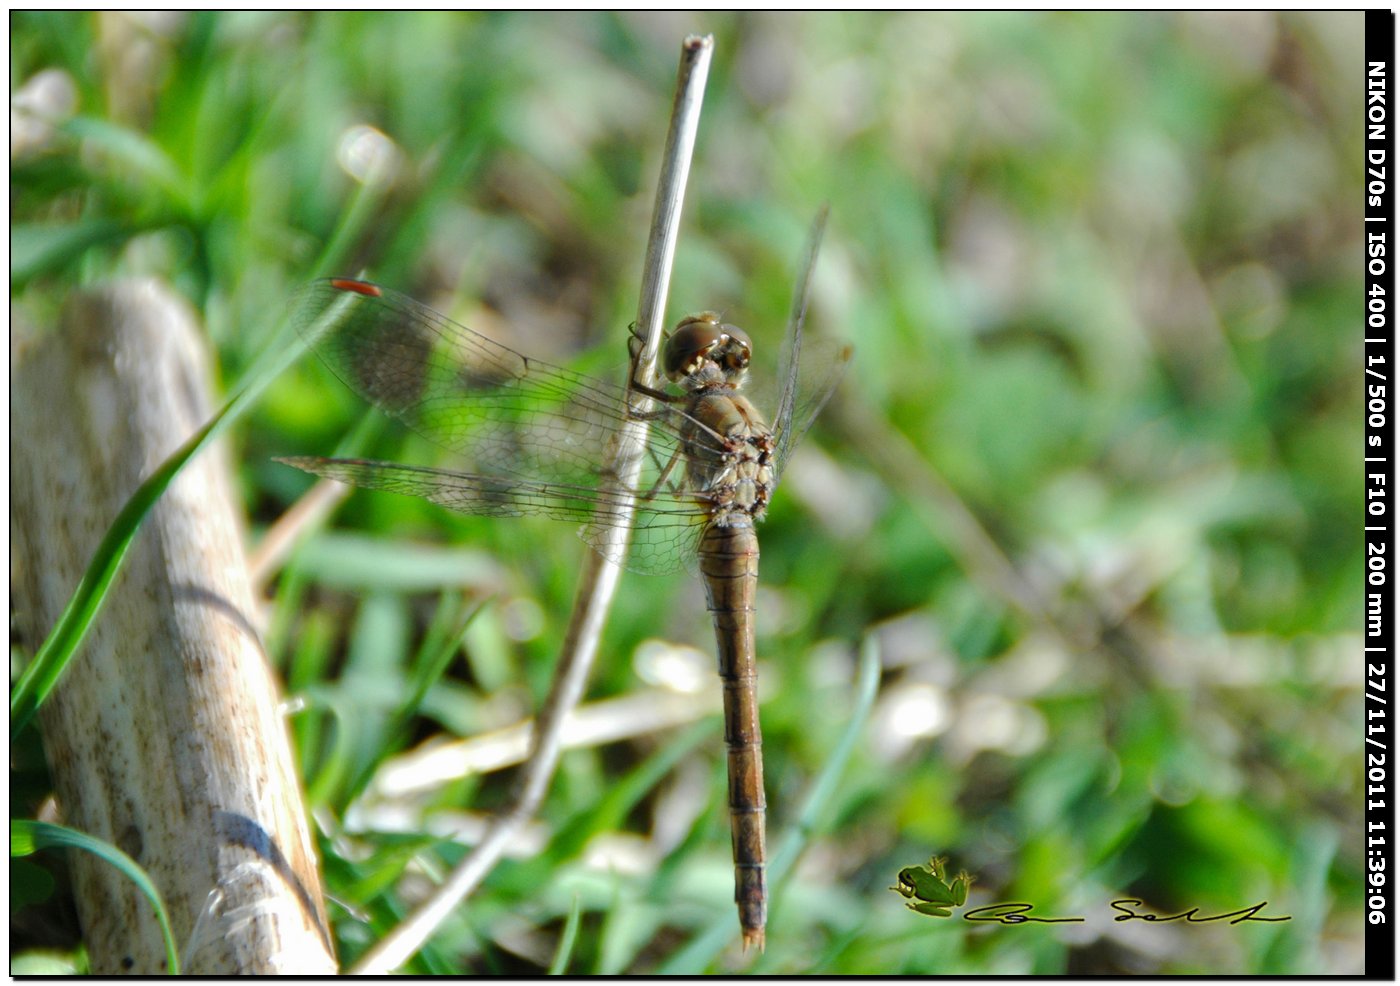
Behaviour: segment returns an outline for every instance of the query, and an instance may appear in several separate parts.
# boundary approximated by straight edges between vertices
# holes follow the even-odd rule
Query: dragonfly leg
[[[655,482],[651,487],[641,498],[644,502],[651,499],[667,484],[667,480],[680,458],[681,450],[679,445],[672,453],[668,461]],[[671,489],[675,490],[679,488],[672,484]]]
[[[637,374],[640,359],[645,342],[637,330],[637,323],[633,322],[630,328],[631,332],[628,345],[631,364],[629,375],[629,390],[666,404],[683,403],[688,399],[684,396],[671,394],[664,390],[644,384],[638,378]],[[637,415],[644,420],[649,415]]]
[[[663,390],[645,385],[636,380],[635,375],[629,384],[629,389],[634,392],[658,401],[669,404],[682,403],[686,402],[687,396],[671,394]],[[639,412],[633,411],[633,416],[643,420],[659,416],[658,412]]]

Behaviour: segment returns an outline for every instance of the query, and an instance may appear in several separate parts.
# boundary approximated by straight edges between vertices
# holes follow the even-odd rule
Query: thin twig
[[[341,502],[347,498],[352,488],[342,483],[321,479],[272,525],[267,530],[258,545],[249,553],[248,562],[249,579],[256,591],[261,592],[266,581],[285,561],[301,535],[309,528],[319,526]]]
[[[558,761],[561,735],[567,713],[580,702],[621,570],[603,557],[623,557],[629,537],[634,503],[620,495],[615,513],[599,520],[609,533],[585,559],[579,590],[550,693],[537,718],[531,748],[514,805],[499,817],[483,841],[460,863],[434,895],[374,947],[350,970],[352,974],[386,974],[414,954],[444,919],[483,878],[542,801]],[[643,276],[637,323],[644,345],[637,358],[636,377],[641,384],[651,386],[656,378],[655,362],[660,349],[666,299],[679,227],[682,201],[697,131],[703,92],[713,48],[713,38],[690,36],[683,43],[675,101],[666,145]],[[634,487],[640,473],[641,457],[630,453],[645,440],[647,427],[644,415],[636,415],[619,434],[614,446],[615,460],[606,471],[616,476],[619,491]]]
[[[535,735],[533,719],[529,719],[476,736],[445,743],[435,739],[381,763],[363,797],[354,803],[358,809],[370,809],[381,803],[437,791],[447,784],[469,776],[494,772],[527,762],[532,754],[531,744]],[[569,712],[559,738],[562,749],[590,748],[671,729],[720,712],[720,696],[712,690],[691,693],[652,688],[577,706]]]

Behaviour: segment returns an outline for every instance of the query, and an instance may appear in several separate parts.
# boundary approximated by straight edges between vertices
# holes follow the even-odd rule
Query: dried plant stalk
[[[336,970],[315,857],[276,688],[259,641],[227,463],[217,454],[203,454],[186,465],[149,514],[95,624],[38,716],[64,823],[122,848],[146,870],[160,891],[185,954],[183,971],[207,975],[294,973],[327,974]],[[12,395],[11,517],[16,543],[15,615],[23,638],[35,646],[53,626],[104,534],[136,486],[210,417],[207,359],[188,311],[155,282],[125,282],[72,300],[60,330],[17,350]],[[150,907],[131,882],[92,855],[71,856],[77,904],[94,973],[151,975],[165,971],[165,947]]]

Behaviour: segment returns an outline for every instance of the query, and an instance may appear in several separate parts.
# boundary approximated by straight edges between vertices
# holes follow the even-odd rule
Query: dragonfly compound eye
[[[734,326],[721,323],[718,314],[711,312],[703,312],[682,320],[667,341],[664,352],[664,369],[668,378],[675,381],[700,371],[708,360],[717,365],[726,377],[743,372],[749,364],[751,353],[751,341],[743,331]]]

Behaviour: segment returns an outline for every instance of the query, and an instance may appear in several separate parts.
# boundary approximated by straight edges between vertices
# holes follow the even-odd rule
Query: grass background
[[[788,881],[774,888],[767,952],[755,961],[690,949],[707,926],[733,914],[720,730],[715,718],[566,754],[529,848],[503,862],[410,968],[422,972],[531,973],[547,966],[571,906],[581,914],[568,972],[969,973],[1354,973],[1362,970],[1360,237],[1362,14],[1251,13],[846,15],[11,14],[11,95],[67,94],[77,114],[57,129],[14,129],[11,282],[18,303],[42,315],[80,286],[139,273],[166,278],[200,310],[229,389],[277,337],[288,297],[312,276],[363,271],[532,354],[565,359],[603,347],[593,368],[622,367],[681,37],[709,31],[717,41],[669,313],[718,306],[774,352],[805,227],[823,200],[833,213],[813,296],[812,328],[853,340],[857,361],[791,468],[765,527],[760,639],[771,845],[784,835],[850,715],[857,646],[873,635],[883,662],[877,707]],[[526,717],[545,694],[584,547],[560,524],[480,522],[404,498],[358,493],[302,549],[269,594],[266,641],[289,692],[308,701],[292,725],[312,810],[340,828],[357,779],[403,749],[440,736],[476,736]],[[509,771],[458,779],[405,806],[417,827],[369,826],[319,843],[341,961],[360,955],[464,849],[432,834],[455,811],[481,816],[509,797]],[[255,538],[307,485],[274,454],[330,454],[365,409],[310,360],[286,375],[232,437]],[[588,699],[618,699],[657,687],[656,639],[684,674],[713,674],[702,593],[694,582],[626,576]],[[977,876],[970,904],[1030,900],[1039,914],[1087,916],[1081,925],[993,926],[915,916],[887,886],[936,851]],[[451,614],[484,599],[484,608],[403,736],[389,728]],[[1287,924],[1114,924],[1109,900],[1140,897],[1159,913],[1229,911],[1265,900]],[[384,426],[368,450],[378,457],[438,463],[433,448]],[[637,784],[635,803],[608,795]]]

